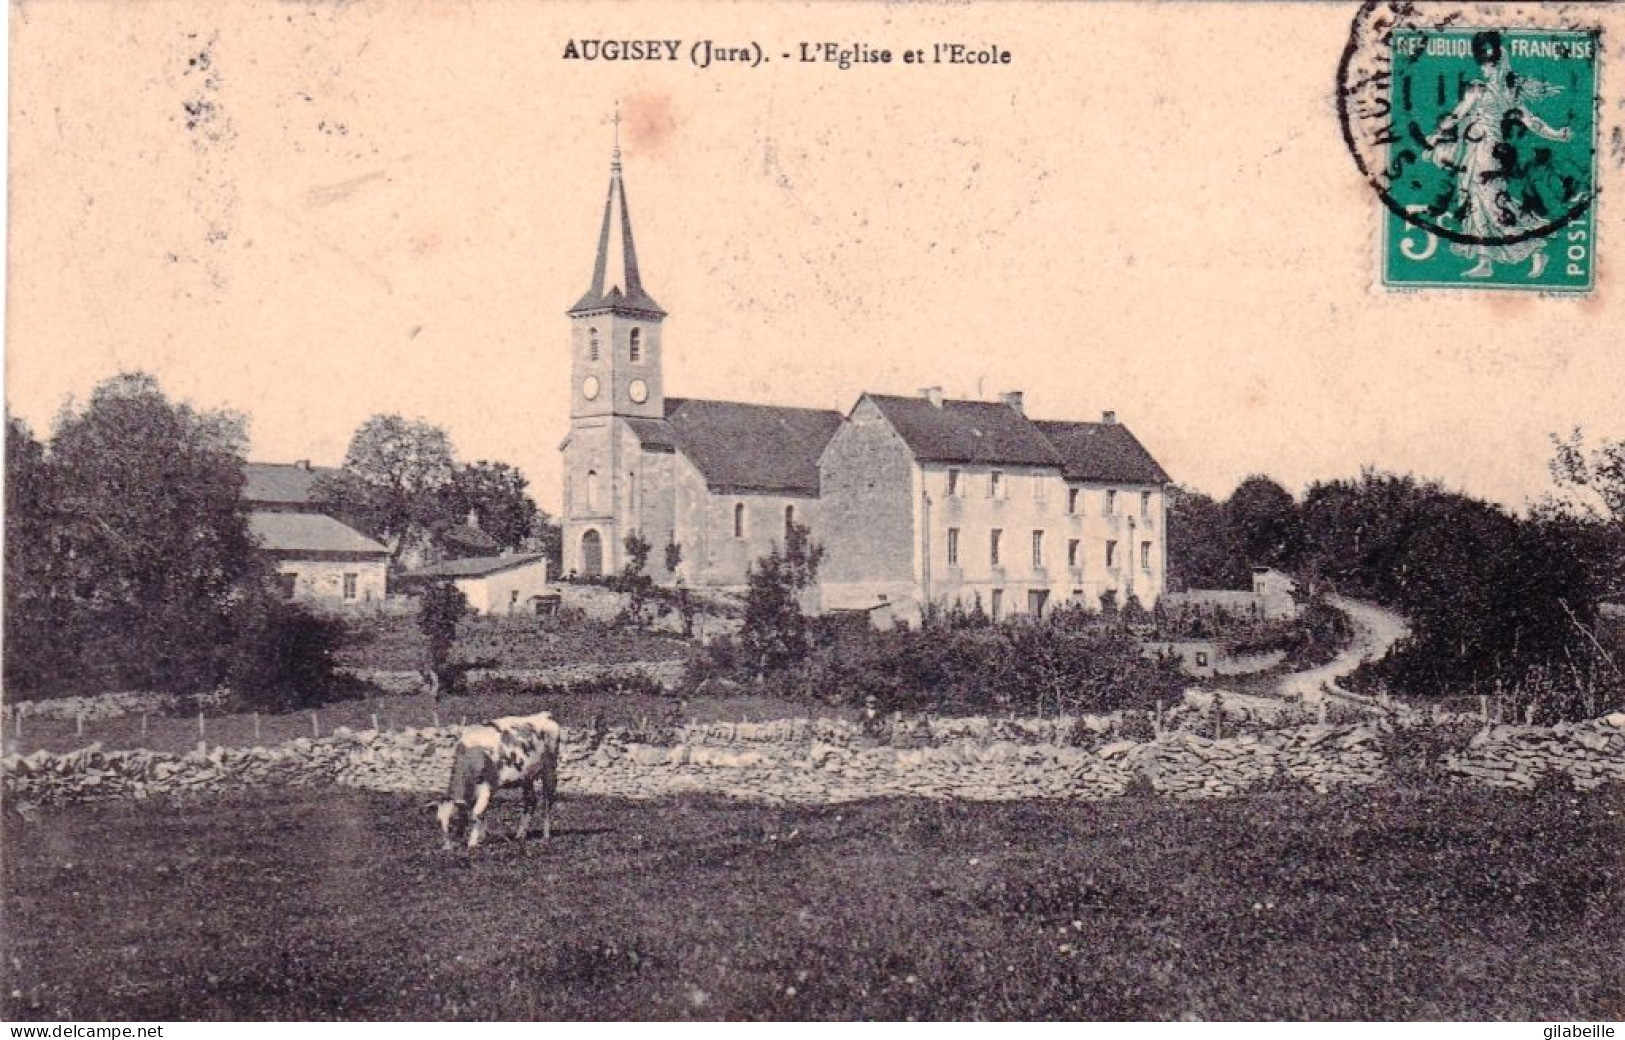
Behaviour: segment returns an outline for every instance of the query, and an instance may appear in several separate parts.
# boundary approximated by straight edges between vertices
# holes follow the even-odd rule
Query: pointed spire
[[[619,129],[620,117],[617,103],[614,119],[614,136],[609,187],[590,289],[571,309],[572,314],[604,309],[647,316],[664,316],[664,311],[642,289],[622,171]]]

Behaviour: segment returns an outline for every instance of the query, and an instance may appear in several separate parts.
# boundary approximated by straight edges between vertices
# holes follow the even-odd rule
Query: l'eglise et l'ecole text
[[[625,565],[625,538],[634,531],[654,549],[648,560],[649,575],[664,585],[740,589],[751,566],[802,527],[825,549],[812,609],[882,611],[914,621],[926,604],[980,603],[994,615],[1038,614],[1063,602],[1154,606],[1166,586],[1166,472],[1112,411],[1093,421],[1035,419],[1027,414],[1022,391],[1008,391],[994,400],[954,400],[934,386],[909,395],[863,392],[847,411],[667,396],[664,378],[664,310],[645,283],[636,252],[627,187],[616,147],[588,289],[570,309],[569,430],[562,443],[564,570],[584,578],[616,573]]]

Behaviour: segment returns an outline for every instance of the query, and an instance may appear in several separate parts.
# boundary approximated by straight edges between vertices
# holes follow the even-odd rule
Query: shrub
[[[436,697],[445,692],[452,692],[461,676],[450,667],[451,649],[456,639],[458,622],[469,614],[469,606],[463,593],[452,582],[435,582],[425,589],[420,599],[418,623],[427,641],[424,669],[430,681],[431,695]]]
[[[278,711],[305,708],[336,699],[350,687],[336,676],[334,656],[347,637],[346,626],[340,618],[319,614],[298,603],[280,600],[265,591],[247,597],[234,611],[232,637],[224,651],[224,676],[239,702],[259,710]]]

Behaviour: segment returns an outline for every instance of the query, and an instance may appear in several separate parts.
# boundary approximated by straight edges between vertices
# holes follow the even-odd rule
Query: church
[[[925,604],[980,603],[996,617],[1040,613],[1060,602],[1155,604],[1166,584],[1166,472],[1111,411],[1095,423],[1028,418],[1020,391],[989,401],[946,399],[938,387],[908,397],[864,392],[847,412],[666,396],[664,392],[662,326],[666,313],[646,289],[638,265],[620,151],[616,146],[590,287],[567,313],[571,324],[570,429],[562,444],[564,573],[587,577],[616,573],[624,564],[626,535],[637,531],[651,546],[647,572],[662,584],[739,590],[753,561],[782,546],[791,524],[805,525],[825,552],[813,605],[820,610],[887,610],[897,617],[915,620]]]

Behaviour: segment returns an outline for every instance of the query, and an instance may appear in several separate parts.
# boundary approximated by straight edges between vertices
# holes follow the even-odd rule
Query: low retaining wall
[[[1451,775],[1479,785],[1532,790],[1547,773],[1566,776],[1577,790],[1590,790],[1611,782],[1625,782],[1625,713],[1618,713],[1584,723],[1561,723],[1552,727],[1501,725],[1486,728],[1477,733],[1463,752],[1445,757],[1444,767]]]
[[[1384,733],[1378,725],[1308,726],[1218,740],[1170,730],[1144,742],[1120,740],[1092,750],[1060,742],[1020,742],[998,736],[999,727],[1026,733],[1058,725],[1054,720],[936,720],[929,741],[900,747],[864,736],[860,728],[843,720],[798,720],[685,727],[671,747],[640,743],[624,729],[602,733],[596,745],[583,733],[566,734],[560,780],[569,793],[644,798],[699,791],[764,802],[826,803],[891,796],[976,800],[1044,798],[1096,799],[1123,795],[1139,776],[1157,793],[1180,798],[1225,797],[1272,780],[1288,779],[1321,791],[1382,782],[1389,776],[1380,751]],[[107,751],[95,745],[59,756],[43,751],[0,759],[0,774],[8,804],[183,795],[257,786],[331,784],[432,796],[446,781],[459,728],[443,727],[386,732],[340,730],[320,740],[302,738],[277,747],[203,749],[180,756],[141,750]],[[1547,771],[1565,772],[1582,789],[1625,780],[1625,714],[1590,722],[1549,728],[1497,727],[1481,733],[1465,751],[1442,760],[1444,774],[1464,782],[1529,789]]]
[[[540,685],[565,685],[594,681],[609,682],[623,679],[646,678],[668,689],[675,687],[683,675],[685,664],[681,661],[645,661],[606,665],[590,664],[566,664],[534,669],[503,668],[487,669],[472,669],[465,673],[466,681],[472,683],[488,680],[504,680]],[[393,694],[419,694],[425,691],[423,673],[415,671],[388,671],[345,668],[339,671]]]

